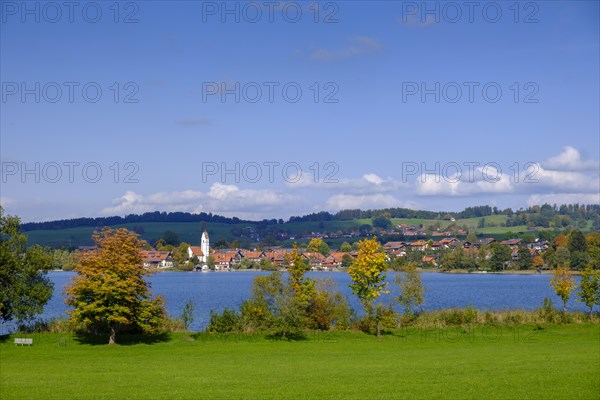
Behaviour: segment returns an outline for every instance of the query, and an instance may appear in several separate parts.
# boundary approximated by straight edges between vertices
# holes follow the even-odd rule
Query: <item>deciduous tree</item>
[[[510,247],[498,244],[499,243],[492,243],[490,246],[492,253],[490,260],[491,267],[494,269],[504,269],[506,262],[511,260],[511,252]]]
[[[307,246],[307,251],[310,252],[317,252],[325,256],[329,255],[330,249],[326,242],[319,238],[312,238]]]
[[[474,231],[475,230],[470,230],[466,238],[466,241],[472,243],[474,243],[478,241],[478,239]]]
[[[340,252],[348,252],[352,251],[352,246],[347,242],[343,242],[339,249]]]
[[[519,269],[522,270],[526,270],[530,269],[533,265],[533,257],[530,252],[528,248],[526,246],[520,245],[518,248],[518,260],[517,264]]]
[[[33,246],[26,250],[27,237],[20,230],[20,219],[15,216],[4,216],[3,206],[0,206],[0,320],[9,321],[15,318],[19,321],[27,321],[43,311],[44,306],[52,295],[53,285],[45,273],[51,269],[51,256],[38,245]]]
[[[551,286],[557,295],[562,299],[563,303],[563,311],[566,311],[566,305],[571,295],[571,293],[575,287],[575,281],[570,275],[568,267],[560,265],[553,272],[554,277],[550,281]]]
[[[313,296],[315,291],[315,281],[309,278],[304,277],[309,268],[298,251],[295,243],[293,249],[293,250],[290,254],[286,256],[286,263],[288,266],[288,273],[289,285],[297,296],[301,303],[308,303]]]
[[[581,302],[582,302],[588,306],[590,311],[590,317],[592,316],[593,306],[596,305],[600,305],[600,270],[593,270],[590,262],[582,272],[581,276],[580,287],[578,293]]]
[[[387,268],[386,257],[375,237],[371,239],[365,239],[359,242],[359,248],[357,257],[348,269],[350,275],[353,283],[349,285],[354,294],[358,296],[360,302],[368,317],[372,320],[374,319],[374,303],[381,294],[387,293],[384,273]],[[377,337],[380,338],[380,325],[378,319],[375,317]]]
[[[398,302],[404,306],[407,315],[412,316],[414,309],[423,303],[423,297],[425,290],[422,284],[421,276],[416,267],[416,263],[413,262],[405,264],[400,273],[396,277],[395,282],[399,287],[399,295],[397,298]]]
[[[591,232],[587,234],[586,239],[587,250],[590,257],[590,263],[594,269],[600,269],[600,232]]]
[[[585,237],[581,231],[575,230],[569,235],[568,244],[568,248],[570,252],[570,268],[576,270],[583,269],[586,265],[588,261],[587,245]]]
[[[93,239],[97,247],[93,250],[80,254],[75,269],[77,273],[66,293],[66,303],[74,309],[68,313],[72,322],[81,324],[89,330],[95,332],[110,332],[109,344],[115,344],[117,333],[123,330],[140,331],[144,333],[156,333],[165,316],[164,302],[160,296],[152,300],[148,282],[144,279],[150,272],[143,267],[140,251],[143,243],[134,233],[122,228],[115,230],[106,228],[99,232],[94,232]]]

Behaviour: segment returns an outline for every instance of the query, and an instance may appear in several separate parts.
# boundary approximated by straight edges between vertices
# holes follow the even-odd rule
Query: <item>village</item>
[[[529,244],[518,238],[498,241],[492,237],[482,238],[472,242],[451,237],[445,237],[438,240],[388,241],[382,244],[382,250],[387,256],[387,260],[390,264],[397,258],[405,258],[417,262],[421,268],[444,269],[442,256],[460,248],[462,253],[471,257],[481,256],[488,259],[492,258],[492,252],[488,250],[483,255],[479,254],[482,249],[488,249],[494,244],[506,249],[505,253],[511,255],[499,269],[509,268],[521,259],[519,252],[527,251],[529,260],[540,259],[543,253],[550,245],[549,241],[537,239]],[[286,269],[289,264],[289,256],[295,249],[278,246],[267,246],[249,249],[243,248],[211,248],[208,234],[205,230],[202,234],[200,246],[187,246],[187,256],[183,263],[188,267],[183,269],[198,271],[226,271],[243,269],[266,270]],[[357,256],[358,252],[355,246],[343,245],[337,250],[314,251],[313,241],[324,243],[320,235],[314,235],[307,247],[298,247],[297,251],[312,271],[339,271],[349,266]],[[160,251],[152,249],[142,251],[144,267],[156,270],[162,270],[180,267],[174,260],[173,251]],[[547,269],[539,263],[532,263],[538,269]]]

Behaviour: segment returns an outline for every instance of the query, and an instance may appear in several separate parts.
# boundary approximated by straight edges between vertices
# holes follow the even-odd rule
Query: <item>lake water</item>
[[[562,305],[560,298],[554,294],[549,284],[551,275],[467,274],[422,273],[422,280],[426,289],[423,309],[434,310],[443,308],[472,306],[480,310],[521,309],[533,310],[541,305],[545,297],[551,298],[557,308]],[[163,295],[166,301],[167,310],[171,316],[180,316],[186,302],[190,300],[194,303],[195,310],[194,320],[191,329],[197,331],[205,328],[208,324],[210,311],[222,311],[225,307],[236,308],[249,296],[252,280],[256,275],[267,275],[269,272],[161,272],[149,277],[154,295]],[[40,317],[44,319],[65,317],[66,306],[62,292],[75,274],[71,272],[53,272],[48,275],[55,284],[54,294]],[[319,280],[330,278],[337,284],[339,290],[346,295],[351,306],[360,314],[362,311],[358,302],[348,286],[351,281],[349,275],[343,272],[311,272],[306,275]],[[568,304],[568,310],[586,310],[586,306],[576,300],[577,296],[573,294]],[[2,334],[15,328],[13,324],[3,324]],[[394,285],[390,285],[391,292],[389,296],[397,296]],[[395,274],[390,272],[387,280],[393,282]]]

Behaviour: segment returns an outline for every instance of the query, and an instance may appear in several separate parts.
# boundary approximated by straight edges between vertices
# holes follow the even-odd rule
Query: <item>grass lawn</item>
[[[195,340],[184,334],[175,334],[168,340],[151,344],[138,343],[113,346],[79,343],[75,337],[66,337],[66,346],[58,346],[60,335],[47,334],[33,335],[34,346],[17,348],[10,337],[0,344],[0,399],[153,399],[157,398],[222,399],[250,398],[263,399],[435,399],[600,399],[600,326],[596,324],[546,325],[540,331],[532,326],[489,328],[479,326],[463,331],[459,328],[422,331],[414,329],[397,331],[378,341],[372,336],[351,332],[321,334],[300,342],[272,341],[260,337],[234,336],[202,336]]]

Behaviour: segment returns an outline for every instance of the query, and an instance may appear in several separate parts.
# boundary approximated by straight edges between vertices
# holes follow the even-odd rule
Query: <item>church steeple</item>
[[[210,253],[209,238],[208,233],[206,230],[202,233],[201,242],[201,250],[203,254],[202,259],[201,261],[206,263],[208,261],[209,251]]]

